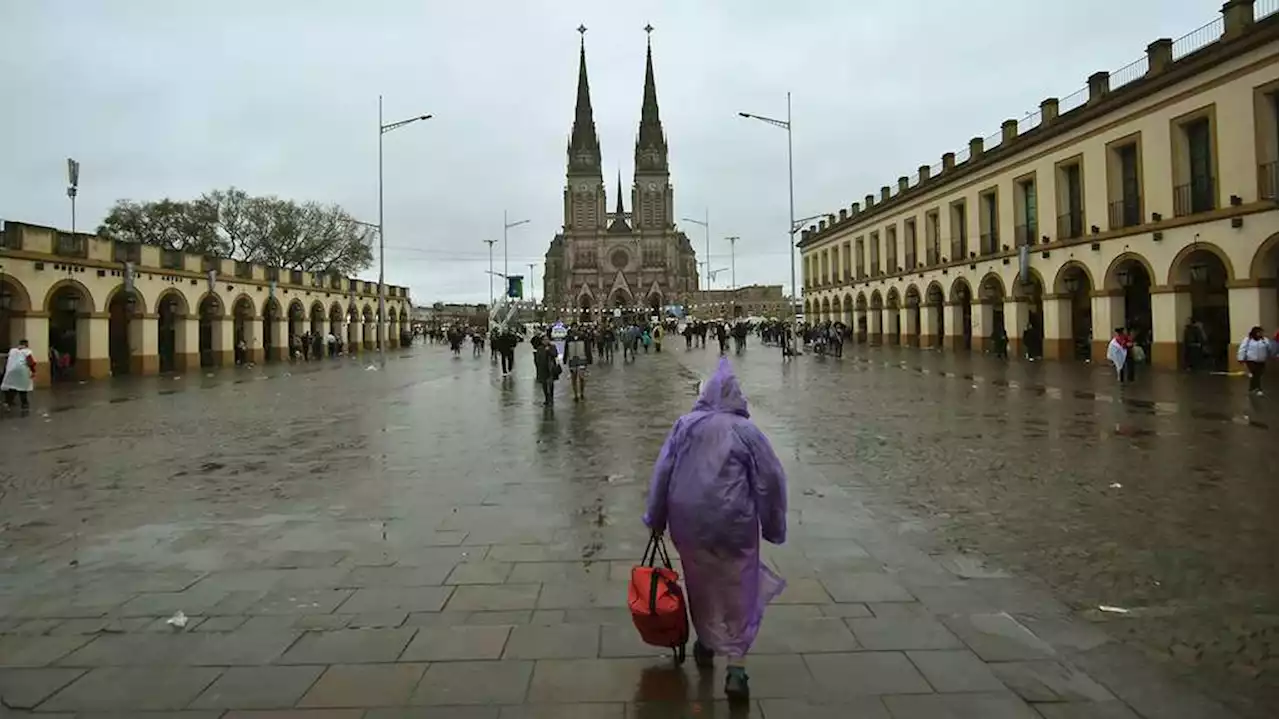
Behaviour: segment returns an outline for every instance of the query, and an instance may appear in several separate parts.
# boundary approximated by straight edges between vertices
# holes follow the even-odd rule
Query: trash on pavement
[[[180,610],[166,620],[167,624],[175,629],[184,629],[188,622],[188,617]]]
[[[1122,488],[1122,484],[1118,482],[1114,482],[1109,485],[1109,487],[1113,489],[1117,489]]]
[[[1098,609],[1103,612],[1121,614],[1126,614],[1130,613],[1130,610],[1124,608],[1106,605],[1099,605]]]

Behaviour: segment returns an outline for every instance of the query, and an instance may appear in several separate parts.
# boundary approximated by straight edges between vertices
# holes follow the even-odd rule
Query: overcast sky
[[[782,118],[788,89],[793,95],[797,216],[833,212],[966,145],[970,137],[998,132],[1001,120],[1026,115],[1045,97],[1069,95],[1093,72],[1118,68],[1141,56],[1150,40],[1183,35],[1217,16],[1221,0],[1077,0],[1053,3],[1006,0],[902,0],[897,2],[740,0],[622,3],[576,0],[444,2],[440,0],[224,0],[211,4],[165,0],[1,0],[0,10],[0,218],[68,227],[64,158],[82,162],[78,226],[92,231],[115,199],[191,198],[207,190],[235,185],[251,193],[338,203],[363,220],[377,221],[377,94],[384,94],[387,121],[430,112],[436,117],[385,136],[387,281],[410,286],[415,302],[488,300],[486,238],[501,239],[503,210],[530,223],[509,232],[512,273],[540,260],[562,221],[565,146],[573,115],[579,24],[585,24],[589,74],[611,208],[617,169],[628,189],[642,93],[646,23],[652,23],[658,97],[669,142],[677,217],[710,215],[712,266],[728,267],[726,235],[738,235],[737,283],[789,283],[787,252],[786,140],[784,131],[737,117],[740,110]],[[681,222],[703,260],[703,228]],[[533,280],[541,297],[541,264]]]

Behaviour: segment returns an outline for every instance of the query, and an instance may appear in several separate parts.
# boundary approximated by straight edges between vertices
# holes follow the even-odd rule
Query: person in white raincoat
[[[35,360],[29,348],[27,340],[21,339],[8,353],[6,360],[3,378],[0,382],[0,389],[4,394],[4,400],[6,408],[12,407],[15,397],[20,398],[21,409],[25,410],[29,408],[29,394],[34,388],[33,380],[35,369]]]
[[[1125,382],[1127,377],[1128,381],[1133,382],[1133,373],[1129,355],[1133,344],[1132,340],[1126,333],[1124,328],[1116,328],[1115,333],[1107,348],[1107,359],[1115,366],[1118,378],[1121,383]]]

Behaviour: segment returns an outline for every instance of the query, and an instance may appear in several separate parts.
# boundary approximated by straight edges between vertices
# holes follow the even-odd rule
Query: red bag
[[[628,604],[634,623],[642,638],[648,645],[672,648],[677,665],[683,663],[689,634],[689,625],[685,600],[677,572],[673,569],[661,535],[653,534],[641,563],[633,567],[628,590]],[[654,566],[660,554],[663,566]]]

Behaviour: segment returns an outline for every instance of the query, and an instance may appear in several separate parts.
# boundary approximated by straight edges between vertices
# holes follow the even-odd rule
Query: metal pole
[[[76,231],[76,195],[74,191],[71,194],[71,233],[74,235]]]
[[[386,358],[385,354],[386,338],[384,330],[385,326],[385,308],[386,304],[385,281],[385,246],[384,223],[383,178],[383,98],[379,94],[378,103],[378,128],[379,132],[378,151],[378,223],[379,245],[379,293],[378,302],[379,312],[377,333],[379,345],[379,361],[381,365],[385,365]]]
[[[536,263],[529,263],[528,266],[530,270],[529,278],[530,296],[530,304],[536,304],[536,291],[533,279]]]
[[[492,314],[494,301],[493,279],[494,275],[493,268],[493,246],[497,241],[490,239],[482,241],[489,245],[489,309]]]
[[[731,247],[731,290],[736,300],[736,241],[740,238],[736,236],[731,236],[726,238]]]
[[[790,263],[792,297],[790,310],[791,320],[794,324],[795,316],[795,305],[798,298],[796,280],[794,235],[795,231],[794,194],[794,181],[792,135],[791,93],[787,92],[787,122],[788,144],[788,175],[789,197],[789,217],[788,240]]]
[[[710,269],[711,269],[711,258],[709,238],[710,234],[709,225],[709,207],[704,209],[704,232],[705,236],[707,271],[708,271],[707,280],[707,289],[710,290],[712,281]]]
[[[503,217],[503,223],[504,227],[503,234],[503,274],[504,278],[509,276],[508,265],[508,233],[509,227],[508,218],[508,214],[506,210],[504,210]]]

